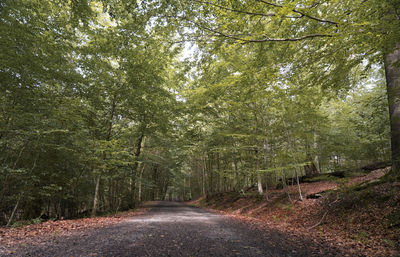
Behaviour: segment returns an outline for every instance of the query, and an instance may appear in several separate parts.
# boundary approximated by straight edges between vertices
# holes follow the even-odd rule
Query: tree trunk
[[[183,181],[183,201],[185,201],[186,192],[185,188],[186,184],[186,179],[184,176]]]
[[[261,196],[263,194],[263,190],[262,183],[261,175],[259,171],[259,162],[257,152],[256,153],[256,164],[257,180],[258,192]]]
[[[266,200],[269,200],[268,191],[268,178],[266,175],[265,180],[265,192],[264,196]]]
[[[205,196],[206,194],[205,186],[206,174],[205,175],[206,171],[205,172],[206,168],[206,162],[204,159],[204,163],[202,171],[202,195]]]
[[[314,161],[316,168],[318,174],[321,173],[320,163],[319,159],[318,150],[317,135],[314,131],[313,142],[313,146],[315,154],[314,157]]]
[[[135,163],[132,165],[131,170],[132,180],[136,179],[135,178],[135,176],[138,170],[139,164],[138,159],[141,153],[145,143],[145,135],[143,130],[142,130],[140,135],[138,139],[137,138],[135,153],[134,151]],[[131,195],[131,203],[134,207],[135,203],[134,202],[135,200],[135,196],[133,195]],[[133,189],[130,191],[134,193],[132,194],[135,194],[135,190]],[[141,180],[138,184],[139,184],[141,188]],[[134,184],[136,183],[132,183],[132,187]],[[141,194],[140,197],[141,199]]]
[[[209,178],[208,183],[209,181],[208,187],[208,191],[207,196],[208,196],[212,195],[214,191],[214,187],[213,172],[212,160],[213,156],[211,154],[207,155],[209,156],[209,170],[208,175],[209,173]]]
[[[282,177],[281,175],[283,189],[284,189],[287,194],[288,198],[291,203],[293,203],[293,201],[292,201],[288,187],[286,183],[286,177],[284,173],[284,171],[282,171]]]
[[[257,180],[258,192],[261,196],[263,193],[262,183],[261,176],[258,172],[257,176]]]
[[[191,183],[191,179],[189,175],[189,182],[188,180],[189,188],[189,200],[192,200],[192,194]]]
[[[263,162],[264,168],[266,168],[268,167],[267,158],[268,145],[265,139],[263,142]],[[265,193],[264,197],[268,200],[268,175],[267,172],[264,176],[265,182]]]
[[[303,198],[301,189],[300,185],[299,178],[297,170],[297,168],[295,168],[295,172],[297,185],[298,187],[299,197],[300,201],[303,201]]]
[[[304,165],[304,168],[305,174],[307,177],[311,177],[319,173],[317,167],[314,163],[312,159],[311,155],[308,155],[309,164]]]
[[[237,163],[236,154],[237,153],[233,152],[233,161],[235,173],[235,179],[234,190],[238,192],[240,189],[239,174],[238,167]]]
[[[92,217],[96,216],[97,209],[98,203],[99,190],[100,182],[102,174],[102,170],[101,170],[96,180],[95,194],[94,195],[93,206],[91,215]]]
[[[143,164],[142,162],[142,167],[140,171],[138,185],[138,202],[141,202],[142,198],[141,196],[142,194],[142,178],[145,166],[144,162]]]
[[[386,81],[388,98],[390,119],[391,133],[392,166],[392,174],[395,179],[399,179],[400,175],[400,109],[400,43],[397,43],[393,50],[386,54],[384,58]]]
[[[22,194],[19,195],[21,196],[19,196],[15,206],[7,223],[6,227],[9,227],[11,224],[17,209],[19,205],[20,201],[22,197]]]

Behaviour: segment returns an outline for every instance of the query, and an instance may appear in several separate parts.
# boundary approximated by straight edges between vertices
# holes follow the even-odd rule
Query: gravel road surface
[[[149,211],[142,215],[132,217],[121,223],[104,228],[81,232],[66,238],[60,238],[39,246],[21,246],[8,256],[66,256],[70,257],[87,256],[177,256],[261,256],[265,257],[272,256],[344,256],[343,252],[328,246],[321,242],[317,242],[272,230],[259,229],[250,224],[181,203],[175,202],[160,202],[154,204]]]

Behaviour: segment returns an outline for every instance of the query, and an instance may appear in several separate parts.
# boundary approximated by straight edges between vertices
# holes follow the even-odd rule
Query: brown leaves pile
[[[385,196],[390,194],[392,199],[380,203],[372,201],[362,208],[343,208],[345,199],[340,199],[335,205],[340,208],[332,207],[329,211],[327,205],[336,199],[338,192],[333,193],[318,199],[305,199],[301,201],[295,201],[291,205],[284,190],[269,190],[269,200],[261,200],[251,195],[232,200],[228,194],[224,197],[220,197],[207,207],[219,213],[268,229],[275,229],[284,233],[295,235],[301,238],[308,238],[316,242],[324,241],[328,245],[345,249],[352,256],[398,256],[399,252],[395,248],[400,246],[400,227],[388,228],[386,220],[387,215],[400,206],[400,186],[395,183],[385,183],[372,188],[374,194]],[[326,181],[311,183],[305,183],[301,184],[303,196],[329,190],[336,190],[340,185],[334,182]],[[350,179],[347,185],[354,185],[379,178],[387,173],[389,169],[380,169],[366,175]],[[289,186],[289,191],[293,199],[298,199],[297,185]],[[201,204],[198,199],[194,204]],[[326,211],[326,216],[321,220]]]
[[[87,231],[97,228],[101,228],[122,222],[129,217],[143,213],[147,209],[142,209],[137,211],[130,211],[117,214],[112,216],[102,217],[88,218],[69,220],[48,221],[40,224],[35,224],[14,228],[10,228],[0,227],[0,245],[5,246],[9,246],[29,244],[39,244],[47,241],[52,238],[70,236],[78,232]]]

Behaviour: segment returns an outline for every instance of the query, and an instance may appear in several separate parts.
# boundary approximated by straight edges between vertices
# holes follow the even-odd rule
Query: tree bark
[[[234,150],[232,151],[233,153],[233,161],[235,172],[235,179],[234,190],[238,192],[240,188],[239,175],[238,167],[237,163],[236,154]]]
[[[263,194],[262,181],[261,176],[258,172],[257,175],[257,182],[258,190],[258,194],[261,195]]]
[[[206,195],[205,186],[205,181],[206,177],[205,173],[206,167],[206,163],[205,158],[203,162],[202,177],[202,195],[204,196]]]
[[[137,139],[135,152],[134,153],[134,157],[136,158],[136,162],[132,165],[132,172],[135,173],[137,171],[139,163],[137,160],[141,153],[142,147],[143,149],[145,139],[145,135],[143,131],[142,131],[138,139]]]
[[[7,223],[6,227],[9,227],[11,224],[17,209],[19,205],[20,201],[22,197],[22,194],[20,194],[17,201],[15,206]]]
[[[93,206],[91,215],[92,217],[96,216],[98,203],[99,188],[102,174],[102,170],[100,170],[100,174],[99,172],[97,179],[96,177],[96,184],[94,197],[93,202]]]
[[[138,201],[141,202],[142,198],[142,178],[145,166],[144,162],[143,164],[142,162],[142,167],[140,171],[138,185]]]
[[[133,182],[135,179],[135,173],[136,175],[138,170],[139,164],[138,159],[141,153],[145,143],[145,137],[144,130],[142,130],[140,135],[136,142],[136,148],[134,153],[135,161],[131,168],[131,173]],[[134,194],[129,197],[132,199],[130,199],[132,206],[135,206],[135,189],[131,187],[131,192]],[[135,183],[132,183],[132,185],[134,188]]]
[[[259,171],[259,166],[258,151],[256,151],[256,168],[257,178],[258,194],[261,195],[263,194],[262,180],[261,175]]]
[[[183,201],[185,201],[186,189],[185,191],[186,181],[185,176],[183,179]]]
[[[298,187],[299,197],[300,201],[303,201],[303,198],[301,189],[300,185],[299,178],[297,170],[297,168],[295,168],[295,172],[297,185]]]
[[[264,168],[266,168],[268,167],[267,162],[267,157],[268,145],[265,139],[263,142],[263,162]],[[268,175],[267,172],[264,176],[265,182],[265,192],[264,196],[268,201]]]
[[[189,188],[189,200],[193,199],[192,198],[192,194],[191,183],[190,175],[189,177],[189,182],[188,180]]]
[[[397,181],[400,177],[400,43],[396,43],[395,47],[390,52],[386,54],[384,58],[386,81],[388,98],[390,119],[391,133],[392,166],[392,175]]]
[[[314,131],[313,140],[313,146],[315,154],[314,155],[314,161],[316,168],[318,174],[321,173],[320,163],[319,159],[318,150],[317,135]]]

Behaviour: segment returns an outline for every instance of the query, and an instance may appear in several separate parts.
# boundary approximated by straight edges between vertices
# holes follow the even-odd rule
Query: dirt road
[[[128,218],[125,222],[107,227],[86,232],[80,232],[71,237],[58,239],[39,246],[21,246],[8,256],[131,256],[264,256],[344,256],[338,250],[327,246],[322,243],[315,242],[271,230],[260,230],[248,224],[201,209],[174,202],[160,202],[152,206],[151,210],[142,215]]]

